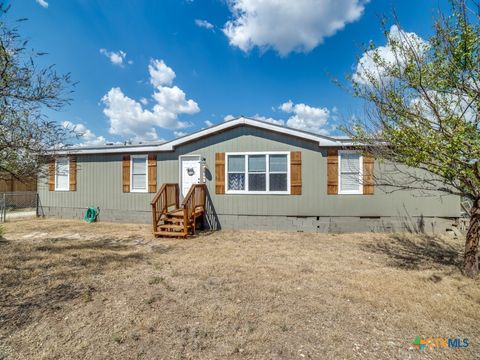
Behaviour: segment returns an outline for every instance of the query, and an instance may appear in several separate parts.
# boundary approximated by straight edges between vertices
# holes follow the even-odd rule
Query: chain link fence
[[[5,192],[0,194],[0,222],[4,222],[10,218],[17,218],[27,216],[39,216],[39,200],[37,192]]]

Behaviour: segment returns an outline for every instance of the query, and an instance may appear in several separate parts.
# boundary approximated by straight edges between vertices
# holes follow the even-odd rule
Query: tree
[[[13,26],[8,24],[6,20],[9,7],[4,4],[0,3],[0,176],[11,175],[22,181],[33,178],[40,174],[45,161],[52,154],[51,149],[59,148],[71,135],[71,131],[56,122],[49,120],[45,115],[45,109],[60,110],[70,101],[69,97],[71,83],[69,74],[61,75],[56,73],[54,65],[43,67],[36,66],[35,60],[46,54],[27,48],[28,42],[20,36],[18,27],[27,19],[16,20]]]
[[[454,194],[471,200],[470,221],[465,243],[464,262],[464,274],[474,278],[479,272],[478,249],[480,234],[480,134],[479,130],[480,114],[480,41],[479,10],[474,2],[455,0],[451,2],[451,14],[438,14],[435,23],[433,35],[426,41],[414,34],[405,32],[397,24],[386,32],[387,46],[376,48],[372,43],[360,60],[356,71],[351,78],[354,95],[364,100],[366,105],[366,120],[354,124],[348,131],[355,140],[366,145],[368,150],[385,163],[398,164],[394,176],[381,175],[376,179],[378,183],[398,189],[416,189]]]

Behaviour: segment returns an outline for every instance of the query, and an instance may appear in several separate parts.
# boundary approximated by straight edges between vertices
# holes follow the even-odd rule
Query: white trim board
[[[54,191],[59,192],[66,192],[70,191],[70,159],[68,156],[65,156],[58,158],[55,160],[54,183]],[[66,160],[67,175],[67,179],[66,188],[59,188],[57,179],[58,175],[58,161],[61,160]]]
[[[311,133],[283,126],[270,123],[255,119],[244,117],[240,117],[199,131],[176,139],[165,143],[152,145],[124,146],[101,147],[95,148],[71,148],[55,152],[59,154],[115,154],[134,153],[165,152],[174,151],[176,147],[232,128],[240,126],[250,126],[252,127],[296,137],[307,140],[317,142],[319,147],[338,147],[359,145],[348,139],[339,139]]]
[[[146,154],[138,154],[136,155],[132,155],[130,158],[130,192],[133,193],[147,193],[148,191],[148,155]],[[135,158],[145,158],[145,189],[134,189],[133,186],[133,159]]]
[[[338,195],[363,195],[363,156],[361,152],[356,150],[339,150],[338,153]],[[341,159],[343,154],[359,154],[359,167],[358,172],[359,180],[358,178],[359,184],[359,190],[342,190],[341,185],[342,183],[341,178],[342,174],[341,163]]]
[[[266,151],[262,152],[225,152],[225,194],[230,195],[291,195],[291,165],[290,152],[282,151]],[[248,169],[248,155],[266,155],[266,167],[265,171],[266,179],[266,190],[264,191],[233,190],[228,190],[228,157],[232,155],[234,156],[236,155],[245,156],[245,188],[248,188],[248,178],[249,174]],[[287,158],[287,191],[269,191],[269,174],[272,174],[269,170],[269,155],[285,155]]]

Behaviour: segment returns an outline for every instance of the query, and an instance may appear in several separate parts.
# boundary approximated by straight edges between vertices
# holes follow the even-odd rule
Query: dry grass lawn
[[[149,227],[144,225],[90,224],[73,221],[37,220],[7,223],[5,239],[0,240],[0,359],[337,359],[473,359],[480,358],[480,280],[464,279],[459,270],[462,240],[443,239],[394,234],[390,235],[370,234],[329,235],[303,233],[241,232],[222,231],[184,240],[152,239]],[[471,343],[468,349],[420,351],[410,344],[416,336],[433,337],[467,337]]]

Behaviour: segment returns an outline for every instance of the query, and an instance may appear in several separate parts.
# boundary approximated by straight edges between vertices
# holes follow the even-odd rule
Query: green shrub
[[[5,229],[1,224],[0,226],[0,238],[2,238],[5,233]]]

